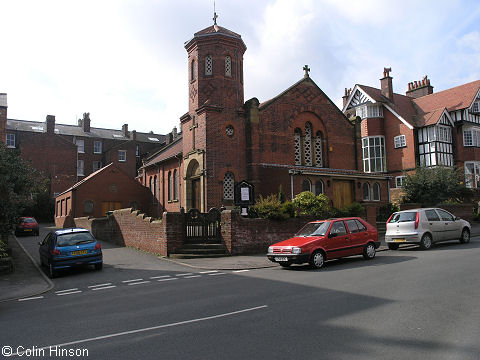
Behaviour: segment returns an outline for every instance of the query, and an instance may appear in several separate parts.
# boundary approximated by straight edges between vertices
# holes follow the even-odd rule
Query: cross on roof
[[[215,13],[217,12],[214,12],[214,18],[213,16],[214,25],[217,25],[217,21],[216,21],[218,17],[219,16]]]
[[[307,66],[309,65],[305,65],[303,68],[303,69],[305,72],[304,78],[305,77],[309,77],[309,74],[308,74],[311,69]]]

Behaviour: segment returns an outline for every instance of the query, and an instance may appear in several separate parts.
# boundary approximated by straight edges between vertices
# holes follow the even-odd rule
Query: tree
[[[403,189],[405,193],[403,200],[404,203],[419,203],[425,206],[432,206],[448,200],[451,201],[464,201],[472,197],[472,191],[466,188],[463,182],[463,174],[458,169],[442,166],[431,168],[417,168],[415,174],[407,174]]]
[[[37,192],[39,184],[37,180],[39,177],[37,171],[32,168],[22,159],[18,150],[6,148],[5,144],[0,141],[0,237],[5,238],[11,230],[12,231],[18,218],[26,206],[31,204],[33,200],[33,194]]]

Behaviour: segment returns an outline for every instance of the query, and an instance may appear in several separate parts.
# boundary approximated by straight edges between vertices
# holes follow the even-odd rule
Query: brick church
[[[278,193],[280,187],[288,199],[305,190],[309,190],[316,194],[324,193],[335,207],[340,208],[355,201],[374,208],[389,202],[388,178],[383,174],[363,172],[360,122],[349,120],[309,76],[309,68],[305,65],[303,77],[296,83],[270,100],[260,103],[256,97],[244,102],[243,56],[247,48],[239,34],[217,25],[215,20],[213,25],[196,33],[185,45],[188,56],[188,87],[189,105],[188,112],[181,116],[181,133],[173,132],[167,136],[167,145],[144,161],[137,180],[150,189],[154,199],[153,215],[159,216],[165,211],[179,212],[181,208],[186,210],[196,208],[204,212],[213,207],[233,207],[235,184],[244,180],[254,185],[256,196]]]

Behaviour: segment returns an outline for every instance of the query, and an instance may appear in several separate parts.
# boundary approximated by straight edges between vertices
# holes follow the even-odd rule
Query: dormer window
[[[472,108],[472,112],[475,113],[480,113],[480,100],[477,99],[473,104]]]
[[[364,105],[356,108],[356,116],[362,117],[361,118],[361,119],[368,118],[383,117],[383,107],[379,105]]]

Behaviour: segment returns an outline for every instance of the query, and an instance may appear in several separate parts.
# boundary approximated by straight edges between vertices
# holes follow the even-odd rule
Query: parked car
[[[96,270],[101,270],[103,266],[103,258],[101,245],[87,229],[79,228],[69,228],[49,232],[40,244],[39,251],[41,264],[48,268],[48,273],[51,278],[56,276],[58,270],[87,265],[94,265]]]
[[[311,222],[305,225],[293,238],[274,244],[268,248],[267,256],[270,261],[278,263],[283,267],[287,267],[293,264],[309,263],[314,268],[321,268],[327,260],[354,255],[362,255],[366,259],[373,259],[380,244],[377,231],[374,227],[362,219],[357,217],[331,219]]]
[[[16,237],[22,234],[31,234],[37,236],[39,235],[39,225],[35,218],[31,217],[20,217],[16,226],[15,233]]]
[[[434,243],[443,241],[458,240],[462,243],[468,243],[470,240],[471,226],[469,222],[453,215],[447,211],[439,208],[422,208],[402,211],[393,213],[387,222],[385,240],[390,250],[397,250],[400,244],[418,244],[424,250],[430,249]]]

